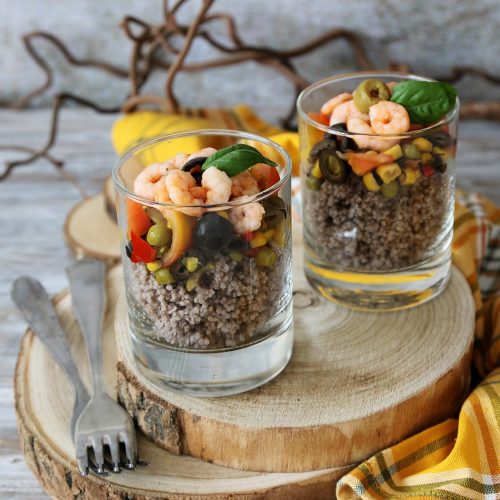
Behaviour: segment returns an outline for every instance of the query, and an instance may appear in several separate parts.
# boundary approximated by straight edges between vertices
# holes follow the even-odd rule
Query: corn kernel
[[[319,162],[316,162],[312,169],[311,170],[311,176],[317,179],[322,179],[323,177],[323,175],[319,166]]]
[[[382,180],[383,180],[384,184],[388,184],[397,178],[401,173],[401,169],[397,163],[391,163],[389,164],[381,165],[376,168],[376,172]]]
[[[239,252],[235,251],[234,252],[230,252],[229,257],[235,262],[241,262],[243,258],[243,254]]]
[[[188,292],[193,290],[194,289],[195,289],[198,284],[199,278],[198,276],[187,278],[185,286]]]
[[[398,143],[396,145],[390,148],[383,152],[383,154],[386,154],[392,157],[394,161],[401,158],[403,156],[403,152],[401,147]]]
[[[158,270],[161,266],[161,265],[160,261],[154,261],[146,264],[147,269],[151,272],[154,272]]]
[[[419,170],[409,168],[403,170],[400,177],[399,176],[399,181],[401,185],[411,185],[415,183],[421,176],[422,175]]]
[[[196,271],[199,265],[199,259],[195,257],[187,257],[182,260],[182,262],[188,271],[189,272],[191,273]]]
[[[422,137],[420,137],[413,140],[412,143],[416,145],[420,151],[425,153],[429,153],[431,152],[433,147],[432,143],[428,140]]]
[[[273,237],[274,242],[280,247],[284,247],[285,243],[286,231],[286,220],[284,219],[283,218],[275,229]]]
[[[436,154],[440,156],[444,159],[448,158],[448,152],[443,148],[438,146],[434,146],[432,153]]]
[[[267,240],[264,234],[259,232],[256,232],[254,236],[250,242],[250,246],[253,248],[257,248],[263,246],[267,243]]]
[[[275,231],[272,228],[267,230],[263,233],[267,241],[269,241],[273,236]]]
[[[363,183],[368,190],[373,192],[377,192],[381,189],[375,178],[371,172],[366,174],[363,177]]]
[[[432,159],[432,154],[425,152],[427,153],[422,153],[421,157],[421,161],[422,165],[426,165],[431,163]]]

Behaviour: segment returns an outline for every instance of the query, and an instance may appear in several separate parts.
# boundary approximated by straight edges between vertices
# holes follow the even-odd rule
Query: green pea
[[[154,272],[154,276],[157,282],[161,285],[165,285],[174,284],[175,280],[171,273],[170,269],[165,267],[166,268],[161,268]]]
[[[402,149],[404,157],[405,157],[412,160],[420,160],[421,158],[421,152],[417,146],[415,144],[411,143],[407,143],[402,145]]]
[[[265,267],[270,268],[276,263],[277,257],[276,253],[270,248],[265,246],[260,248],[260,249],[256,255],[255,259],[258,267]]]
[[[172,233],[170,229],[163,223],[157,223],[150,227],[147,234],[147,242],[151,245],[157,247],[162,247],[166,246],[170,244],[172,239]]]
[[[393,181],[387,184],[383,184],[381,187],[381,191],[383,195],[387,198],[394,198],[397,194],[399,190],[399,185],[397,181]]]

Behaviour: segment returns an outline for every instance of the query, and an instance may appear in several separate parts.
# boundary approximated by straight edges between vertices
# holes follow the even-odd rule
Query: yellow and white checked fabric
[[[500,209],[480,195],[461,193],[457,194],[453,248],[453,261],[467,278],[476,302],[476,321],[474,366],[483,379],[473,391],[462,406],[458,419],[449,419],[371,457],[340,480],[337,485],[337,497],[342,500],[361,498],[366,499],[423,499],[466,500],[473,499],[500,500]],[[150,137],[184,130],[204,128],[225,128],[242,130],[270,137],[287,149],[293,160],[295,176],[299,171],[298,134],[291,132],[285,132],[267,124],[244,105],[226,110],[217,109],[185,110],[183,115],[166,115],[149,111],[136,112],[118,119],[113,128],[112,137],[115,148],[119,154]]]

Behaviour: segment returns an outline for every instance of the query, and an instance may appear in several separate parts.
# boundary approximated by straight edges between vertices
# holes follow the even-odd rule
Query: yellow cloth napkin
[[[468,280],[476,303],[476,320],[474,365],[484,379],[469,396],[463,405],[458,419],[449,419],[379,453],[367,460],[341,479],[337,485],[337,498],[342,499],[366,498],[370,499],[405,498],[436,499],[500,499],[500,210],[487,199],[477,194],[457,193],[453,250],[453,260]],[[136,112],[121,118],[114,124],[112,136],[115,148],[119,154],[144,140],[155,136],[184,130],[204,128],[226,128],[242,130],[270,137],[287,149],[293,159],[295,176],[299,171],[298,135],[272,127],[259,118],[246,105],[226,110],[217,109],[185,110],[183,115],[168,115],[152,112]]]
[[[157,136],[184,131],[210,128],[229,129],[244,131],[267,137],[284,147],[289,153],[292,159],[293,169],[293,175],[299,175],[298,135],[293,132],[287,132],[270,125],[257,116],[249,107],[242,105],[227,109],[186,109],[182,115],[173,114],[169,115],[152,111],[140,111],[125,115],[115,122],[112,132],[112,141],[117,153],[122,154],[132,147],[146,140]],[[186,151],[194,151],[206,146],[197,139],[191,139],[185,141]],[[168,158],[168,145],[161,152],[155,151],[157,155],[164,154]],[[144,163],[159,161],[153,158],[143,158]],[[175,146],[179,148],[179,142]]]

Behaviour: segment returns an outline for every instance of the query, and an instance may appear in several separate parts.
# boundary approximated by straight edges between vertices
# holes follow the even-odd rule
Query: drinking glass
[[[291,161],[284,149],[268,139],[251,134],[227,130],[203,130],[158,137],[136,146],[119,159],[113,171],[113,178],[117,193],[118,219],[122,243],[122,257],[130,339],[138,367],[150,378],[169,387],[196,396],[219,396],[239,393],[256,387],[275,377],[286,365],[291,357],[293,340],[292,307],[290,210]],[[186,156],[208,147],[219,148],[241,143],[252,145],[278,164],[279,180],[265,190],[224,203],[206,204],[176,204],[171,201],[154,201],[134,194],[134,181],[146,166],[167,161],[185,163]],[[218,181],[210,189],[219,190]]]
[[[327,299],[359,309],[395,310],[415,306],[431,299],[444,290],[450,275],[455,183],[455,161],[458,115],[458,99],[452,110],[438,122],[426,127],[394,135],[382,135],[348,132],[344,124],[331,126],[318,122],[318,112],[326,101],[345,92],[352,93],[363,80],[374,78],[392,85],[407,80],[429,80],[419,76],[392,72],[363,72],[337,76],[315,83],[302,92],[297,101],[299,122],[305,259],[304,264],[305,273],[312,286]],[[378,168],[363,175],[362,168],[355,173],[348,158],[352,152],[370,152],[391,154],[393,159],[387,168]]]

